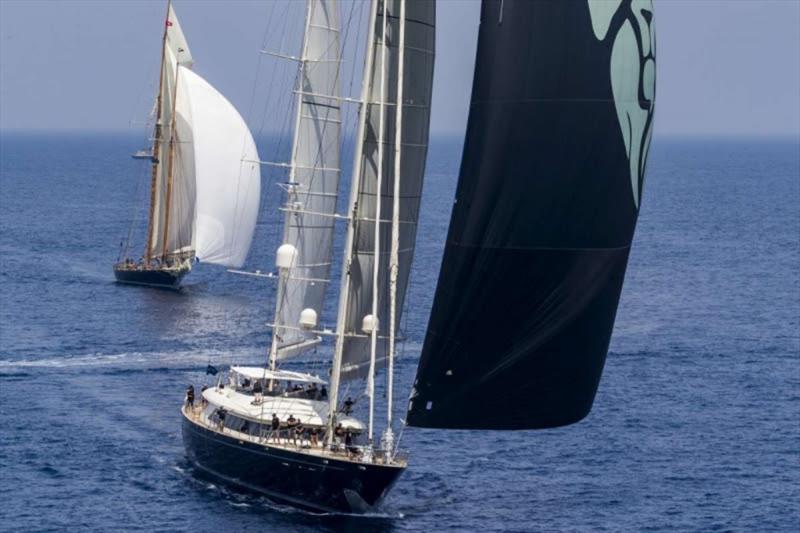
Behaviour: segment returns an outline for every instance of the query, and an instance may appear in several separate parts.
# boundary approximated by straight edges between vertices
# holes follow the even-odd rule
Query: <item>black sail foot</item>
[[[210,429],[183,413],[182,434],[187,457],[201,476],[209,477],[244,492],[265,496],[271,500],[315,513],[362,514],[376,510],[405,469],[404,466],[357,462],[332,455],[324,455],[251,441]]]
[[[170,267],[159,268],[161,267],[146,268],[133,264],[120,263],[115,265],[113,269],[117,283],[145,286],[176,290],[180,289],[180,283],[183,277],[190,271],[190,266],[180,268]]]

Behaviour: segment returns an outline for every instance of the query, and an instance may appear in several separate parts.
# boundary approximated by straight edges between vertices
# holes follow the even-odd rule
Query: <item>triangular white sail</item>
[[[319,338],[311,338],[299,328],[300,314],[305,309],[312,309],[318,317],[322,316],[325,292],[329,283],[336,206],[340,174],[340,141],[341,117],[339,93],[340,59],[339,17],[337,0],[309,0],[307,8],[306,25],[300,61],[295,130],[289,179],[285,186],[287,193],[285,212],[283,243],[292,245],[297,251],[297,257],[292,267],[281,279],[280,297],[276,303],[276,326],[274,337],[277,358],[281,359],[300,354],[318,344]]]
[[[168,15],[166,23],[167,29],[167,34],[166,47],[173,55],[177,60],[181,66],[192,68],[193,63],[193,59],[189,48],[188,43],[182,30],[176,14],[172,5],[170,4],[168,10]]]
[[[260,169],[255,143],[246,123],[230,102],[204,79],[189,69],[181,66],[179,76],[180,94],[185,98],[192,127],[193,166],[194,170],[196,220],[194,224],[194,248],[196,257],[201,261],[232,267],[240,267],[245,260],[250,247],[258,213],[260,197]],[[184,102],[179,100],[178,110],[182,109]]]

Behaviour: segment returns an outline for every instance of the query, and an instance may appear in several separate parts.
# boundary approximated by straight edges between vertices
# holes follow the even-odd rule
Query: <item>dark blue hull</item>
[[[328,457],[323,457],[240,440],[208,429],[184,416],[182,426],[183,439],[188,459],[202,472],[216,479],[250,492],[261,494],[278,501],[316,512],[347,513],[363,513],[372,510],[379,504],[402,473],[403,467],[360,463]]]
[[[114,272],[117,282],[121,283],[148,286],[171,289],[175,290],[179,289],[181,280],[189,271],[189,269],[174,270],[159,270],[155,269],[143,270],[138,270],[133,268],[121,267],[115,264]]]

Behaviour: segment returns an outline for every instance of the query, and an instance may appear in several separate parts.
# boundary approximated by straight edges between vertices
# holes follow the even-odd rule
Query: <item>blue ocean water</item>
[[[410,466],[378,515],[359,518],[309,515],[197,479],[184,458],[178,412],[186,384],[203,382],[205,365],[263,361],[272,309],[272,286],[202,264],[188,277],[181,293],[114,285],[111,268],[141,189],[142,168],[128,155],[140,146],[130,136],[3,134],[0,158],[0,530],[171,531],[454,530],[507,531],[666,530],[795,530],[800,522],[800,144],[793,140],[656,140],[652,149],[644,201],[606,369],[591,416],[575,426],[546,431],[482,432],[406,429],[401,444],[412,453]],[[398,367],[398,395],[407,397],[427,322],[460,161],[460,141],[436,138],[430,150],[418,245],[404,325],[407,342]],[[260,222],[248,269],[271,267],[275,219]],[[274,201],[275,188],[265,188],[268,203]]]

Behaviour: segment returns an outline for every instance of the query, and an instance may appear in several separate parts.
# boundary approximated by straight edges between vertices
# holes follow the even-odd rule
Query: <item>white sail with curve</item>
[[[181,66],[178,78],[180,91],[178,111],[191,126],[195,197],[193,246],[197,260],[229,267],[240,267],[244,262],[250,247],[258,213],[260,200],[260,168],[255,142],[243,118],[229,101],[203,78],[189,69]]]

